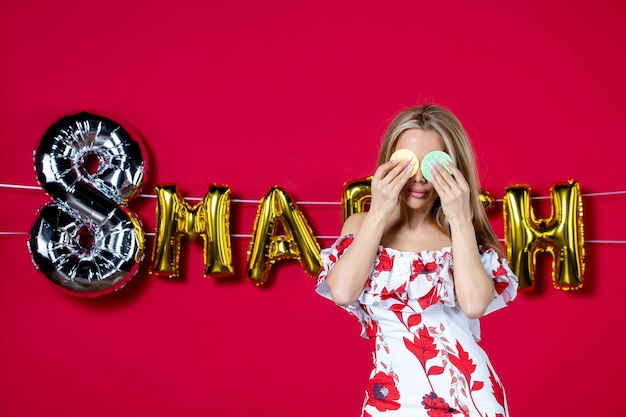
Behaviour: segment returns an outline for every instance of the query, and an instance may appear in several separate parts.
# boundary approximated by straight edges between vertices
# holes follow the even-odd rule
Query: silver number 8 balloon
[[[34,155],[35,169],[38,181],[54,202],[39,208],[38,217],[31,230],[29,242],[29,249],[34,264],[48,279],[73,295],[92,297],[103,295],[123,287],[136,273],[144,252],[144,234],[139,219],[127,206],[128,201],[138,194],[143,185],[147,164],[144,160],[141,143],[133,139],[127,130],[110,119],[84,112],[62,118],[46,130]]]

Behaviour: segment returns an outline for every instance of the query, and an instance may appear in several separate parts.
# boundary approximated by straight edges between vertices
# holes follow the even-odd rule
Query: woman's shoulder
[[[367,215],[367,212],[358,212],[349,216],[344,222],[342,227],[341,234],[343,236],[353,234],[351,235],[356,235],[360,228],[364,220]]]

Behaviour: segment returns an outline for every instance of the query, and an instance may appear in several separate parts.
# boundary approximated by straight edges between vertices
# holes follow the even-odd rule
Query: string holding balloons
[[[28,244],[35,267],[67,293],[83,297],[97,297],[122,288],[137,272],[144,255],[144,233],[141,222],[127,206],[143,187],[147,173],[147,164],[142,145],[135,132],[105,117],[83,112],[62,118],[51,126],[43,136],[34,157],[38,182],[53,200],[38,211]],[[534,262],[538,252],[549,252],[553,257],[553,282],[556,289],[577,289],[583,287],[584,259],[583,207],[578,183],[571,180],[553,185],[551,190],[552,214],[549,219],[537,219],[530,205],[529,186],[519,185],[506,188],[503,203],[506,250],[513,270],[520,279],[520,288],[532,288],[535,273]],[[187,204],[175,185],[155,186],[157,199],[155,239],[150,274],[178,278],[182,236],[193,242],[199,236],[204,240],[205,277],[219,277],[233,275],[230,228],[230,190],[227,186],[213,184],[204,198],[196,205]],[[247,255],[247,278],[257,286],[268,281],[271,266],[285,260],[298,260],[308,276],[316,277],[322,266],[319,244],[306,217],[290,194],[276,185],[260,200]],[[353,213],[366,210],[371,194],[371,176],[345,182],[341,201],[343,221]],[[493,210],[495,199],[484,189],[479,197],[486,210]]]

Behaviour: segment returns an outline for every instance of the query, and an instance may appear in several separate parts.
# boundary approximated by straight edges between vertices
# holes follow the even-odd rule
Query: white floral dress
[[[363,330],[361,336],[371,339],[374,362],[363,404],[362,416],[412,416],[446,417],[461,416],[499,417],[508,416],[505,392],[485,353],[477,343],[480,337],[479,320],[467,319],[455,300],[452,249],[448,247],[438,251],[403,252],[381,246],[365,286],[357,301],[345,309],[360,321]],[[505,258],[500,258],[492,248],[480,252],[482,263],[494,282],[494,298],[487,309],[488,313],[510,304],[516,295],[518,283]],[[352,243],[354,236],[348,235],[338,239],[332,247],[322,250],[323,268],[318,277],[317,292],[330,300],[330,293],[325,280],[332,267]]]

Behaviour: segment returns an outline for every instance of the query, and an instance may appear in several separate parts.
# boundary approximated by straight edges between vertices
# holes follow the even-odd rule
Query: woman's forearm
[[[481,260],[476,240],[475,233],[471,220],[451,224],[451,229],[454,269],[454,282],[457,299],[460,307],[467,317],[473,319],[481,317],[485,312],[488,305],[493,299],[494,286],[492,281],[485,270]]]
[[[337,304],[345,306],[352,304],[360,295],[369,276],[379,248],[386,221],[386,216],[375,212],[368,212],[364,217],[361,224],[353,224],[356,222],[347,222],[342,231],[342,235],[353,233],[355,237],[349,248],[335,264],[326,279],[333,301]]]

